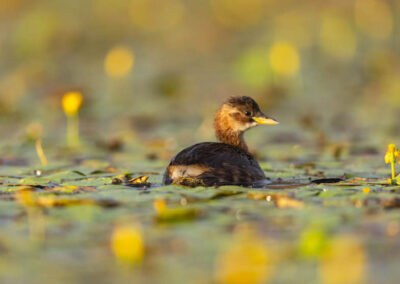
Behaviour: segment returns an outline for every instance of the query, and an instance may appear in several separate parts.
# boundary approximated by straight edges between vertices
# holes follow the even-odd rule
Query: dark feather
[[[252,155],[238,147],[224,143],[210,142],[202,142],[186,148],[177,154],[171,161],[169,166],[174,165],[185,165],[200,164],[211,168],[197,177],[206,185],[237,184],[243,184],[264,179],[266,178],[262,169]],[[163,181],[164,184],[169,184],[173,182],[169,176],[167,167]]]

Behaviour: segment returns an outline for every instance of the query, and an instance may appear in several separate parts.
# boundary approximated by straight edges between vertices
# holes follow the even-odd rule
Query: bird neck
[[[216,136],[219,141],[224,143],[239,147],[240,148],[246,151],[248,151],[248,147],[245,141],[243,136],[243,132],[225,131],[227,130],[221,132],[217,131],[216,132]]]
[[[230,125],[229,117],[218,111],[215,117],[214,124],[216,138],[221,142],[235,146],[240,148],[248,152],[248,148],[246,143],[244,139],[244,132],[233,129]]]

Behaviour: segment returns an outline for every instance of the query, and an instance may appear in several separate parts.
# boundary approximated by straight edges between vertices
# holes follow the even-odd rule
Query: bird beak
[[[252,117],[253,120],[259,124],[270,125],[274,125],[279,124],[279,122],[272,118],[267,117],[263,115],[264,116],[260,116]]]

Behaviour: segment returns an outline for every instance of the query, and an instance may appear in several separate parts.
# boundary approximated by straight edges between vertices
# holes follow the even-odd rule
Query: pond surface
[[[387,185],[390,169],[384,162],[381,154],[346,155],[339,157],[318,153],[301,146],[289,144],[274,144],[257,150],[261,166],[272,181],[262,188],[247,188],[236,186],[224,186],[217,188],[170,186],[161,186],[162,173],[169,160],[128,151],[112,152],[86,150],[86,156],[73,151],[61,157],[59,149],[49,150],[50,166],[37,166],[37,158],[27,150],[20,160],[10,157],[0,168],[1,181],[0,190],[0,278],[2,283],[82,283],[86,282],[109,283],[209,283],[216,281],[231,283],[229,276],[235,268],[244,270],[248,281],[278,283],[345,283],[376,283],[383,279],[388,283],[395,283],[400,275],[396,268],[399,260],[400,244],[399,234],[400,200],[400,187]],[[113,232],[124,226],[139,228],[145,250],[138,260],[130,262],[122,261],[113,249],[112,240]],[[141,176],[149,177],[141,180],[127,180]]]

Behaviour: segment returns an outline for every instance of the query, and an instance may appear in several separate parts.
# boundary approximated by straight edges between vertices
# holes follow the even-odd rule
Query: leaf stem
[[[396,160],[395,153],[392,153],[391,167],[392,179],[394,179],[396,175],[395,174],[395,164]]]
[[[79,119],[78,115],[74,114],[75,115],[67,115],[67,142],[69,147],[73,148],[79,146],[80,142],[79,133]]]

